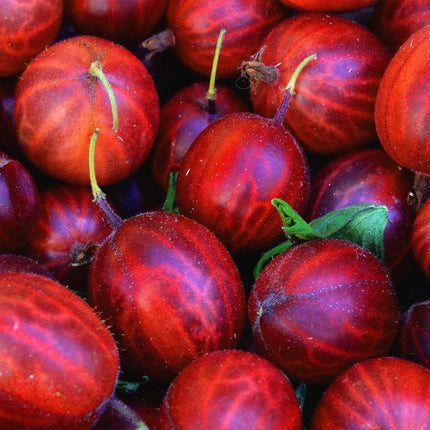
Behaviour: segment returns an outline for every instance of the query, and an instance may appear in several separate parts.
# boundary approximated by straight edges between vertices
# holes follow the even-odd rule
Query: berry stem
[[[295,94],[295,85],[298,77],[301,72],[308,63],[313,60],[317,58],[316,53],[305,58],[299,65],[295,70],[291,78],[286,87],[283,91],[285,91],[283,98],[279,107],[273,119],[276,123],[282,124],[286,113],[287,112],[292,95]]]
[[[92,192],[95,201],[107,217],[108,221],[113,229],[115,230],[122,224],[122,220],[116,213],[107,201],[105,193],[101,190],[97,183],[96,179],[95,168],[95,147],[98,136],[101,130],[97,127],[91,138],[90,144],[89,155],[89,160],[90,180]]]
[[[206,97],[208,101],[208,107],[209,113],[215,113],[215,108],[216,92],[215,85],[216,75],[219,57],[223,38],[226,31],[225,29],[222,29],[219,34],[215,51],[212,67],[210,78],[209,88],[207,92]]]
[[[118,413],[136,427],[136,430],[149,430],[148,426],[143,422],[136,412],[115,396],[112,396],[109,402],[109,407]]]
[[[163,211],[171,213],[179,214],[179,211],[177,207],[176,200],[176,184],[177,180],[178,172],[171,172],[169,176],[169,184],[167,193],[165,201],[163,207]]]
[[[116,101],[111,84],[106,77],[99,62],[95,61],[95,62],[91,63],[90,70],[91,75],[98,78],[102,83],[106,89],[111,104],[113,120],[113,128],[116,133],[118,130],[118,113]]]

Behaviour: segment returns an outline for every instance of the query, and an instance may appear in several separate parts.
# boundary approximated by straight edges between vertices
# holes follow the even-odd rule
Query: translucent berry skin
[[[266,249],[282,238],[282,220],[271,202],[274,197],[287,201],[297,212],[302,212],[306,205],[309,193],[309,170],[307,160],[301,148],[289,132],[280,124],[272,120],[250,113],[234,113],[223,117],[205,128],[194,141],[184,158],[179,170],[176,193],[178,207],[181,213],[194,219],[207,227],[218,236],[230,252],[237,254],[251,253]]]
[[[16,252],[22,249],[26,243],[31,230],[40,213],[40,198],[38,189],[32,176],[26,168],[18,161],[12,159],[5,154],[0,152],[0,253]]]
[[[0,273],[15,272],[28,272],[45,276],[49,278],[55,279],[51,272],[44,266],[36,261],[28,257],[18,254],[0,254]]]
[[[0,273],[0,348],[2,356],[0,378],[0,425],[2,429],[67,430],[90,429],[113,394],[119,370],[119,360],[117,347],[109,331],[89,305],[64,286],[49,278],[31,273]]]
[[[368,203],[387,206],[389,221],[384,233],[384,263],[391,270],[397,266],[410,249],[412,231],[412,227],[415,217],[413,206],[408,203],[408,197],[413,187],[413,174],[407,169],[402,168],[390,159],[383,149],[364,149],[340,156],[329,162],[313,177],[309,201],[306,211],[308,221],[318,218],[332,211],[352,205]]]
[[[152,151],[151,164],[154,177],[160,187],[167,191],[169,183],[169,174],[178,171],[185,154],[194,140],[203,129],[221,117],[234,112],[245,112],[249,110],[247,103],[235,92],[225,85],[216,85],[216,100],[213,107],[209,106],[207,97],[208,83],[198,82],[184,88],[176,93],[161,109],[159,131]]]
[[[168,389],[160,410],[160,430],[189,429],[202,430],[206,429],[249,430],[265,429],[270,430],[301,430],[301,415],[298,400],[290,383],[278,369],[265,360],[251,353],[237,350],[211,352],[201,357],[190,364],[177,376]]]
[[[117,0],[65,0],[64,2],[66,15],[78,30],[80,34],[90,34],[109,39],[127,46],[141,42],[145,37],[149,36],[164,15],[167,4],[167,0],[129,0],[125,1]]]
[[[385,354],[393,344],[399,326],[399,314],[395,294],[387,269],[373,254],[355,244],[337,239],[323,239],[298,245],[281,254],[269,263],[260,274],[252,290],[248,304],[248,312],[258,352],[283,370],[291,379],[316,384],[329,383],[352,364],[365,359]]]
[[[430,300],[414,303],[402,316],[399,338],[399,353],[402,358],[409,360],[426,367],[430,369]]]
[[[311,430],[326,430],[337,429],[360,430],[369,428],[389,430],[406,429],[430,430],[430,405],[428,401],[430,394],[430,370],[409,361],[393,357],[380,357],[361,362],[353,366],[338,377],[328,389],[322,398],[315,411],[312,420]]]
[[[106,237],[112,232],[112,228],[102,211],[94,200],[89,188],[64,184],[60,184],[43,189],[40,194],[41,206],[41,213],[28,237],[27,244],[24,251],[26,255],[36,260],[50,270],[58,281],[74,290],[86,291],[89,266],[94,253]]]
[[[319,0],[279,0],[284,4],[294,9],[306,11],[319,12],[341,12],[352,11],[369,6],[374,3],[374,0],[330,0],[322,2]]]
[[[214,0],[210,2],[202,2],[194,0],[177,0],[169,2],[167,13],[167,24],[174,34],[175,42],[175,50],[180,59],[193,70],[208,77],[211,71],[216,43],[221,29],[225,29],[226,33],[224,37],[217,72],[217,76],[221,78],[231,78],[239,75],[240,64],[256,53],[263,39],[272,28],[286,17],[289,12],[280,2],[273,0]]]
[[[430,24],[430,3],[426,0],[381,0],[376,3],[373,24],[373,30],[380,38],[389,49],[393,55],[407,39],[414,33],[426,25]]]
[[[127,220],[104,242],[95,255],[90,271],[89,284],[89,300],[108,322],[119,344],[124,367],[137,376],[147,376],[156,381],[164,383],[170,382],[176,374],[190,362],[204,353],[225,348],[234,348],[239,342],[245,322],[246,312],[245,292],[237,268],[224,246],[209,230],[189,218],[159,211],[142,214]]]
[[[430,90],[430,72],[427,65],[430,60],[430,27],[426,26],[409,37],[391,60],[383,76],[378,92],[375,107],[375,122],[379,139],[384,149],[391,158],[400,165],[416,172],[430,175],[430,123],[428,119],[429,102],[427,96]]]
[[[0,2],[0,15],[2,18],[0,28],[0,76],[11,76],[17,74],[23,70],[34,56],[53,43],[60,29],[63,15],[63,0],[29,0],[25,1],[15,0],[4,0]]]
[[[261,56],[261,61],[267,66],[275,66],[278,73],[278,80],[271,84],[256,80],[251,86],[251,100],[255,113],[268,117],[273,117],[283,95],[283,91],[300,62],[309,55],[316,54],[318,58],[309,64],[299,75],[296,85],[296,93],[285,116],[285,124],[309,152],[327,155],[339,154],[362,148],[376,140],[374,117],[375,101],[380,81],[390,59],[388,51],[374,34],[357,23],[333,14],[311,13],[301,13],[285,20],[273,28],[261,45],[266,47]]]
[[[130,175],[140,167],[152,148],[159,122],[159,101],[152,78],[141,62],[129,51],[116,43],[94,36],[76,36],[51,46],[38,55],[24,71],[17,85],[15,104],[15,117],[18,140],[24,153],[32,163],[47,175],[65,182],[82,185],[90,185],[88,156],[90,140],[96,129],[100,129],[95,152],[95,165],[97,181],[100,186],[116,183]],[[104,73],[112,88],[118,109],[118,131],[114,130],[112,109],[107,90],[99,78],[89,73],[92,63],[97,63]]]

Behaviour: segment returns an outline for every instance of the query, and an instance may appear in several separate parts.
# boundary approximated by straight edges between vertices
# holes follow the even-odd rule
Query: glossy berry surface
[[[64,0],[65,12],[72,24],[76,27],[80,34],[90,34],[109,39],[126,45],[135,44],[142,41],[146,36],[150,35],[163,16],[167,5],[167,0],[129,0],[125,1],[117,0]]]
[[[377,132],[381,143],[388,155],[397,163],[414,171],[430,175],[430,123],[428,119],[428,100],[426,96],[430,90],[429,80],[430,72],[426,65],[430,56],[430,27],[425,27],[412,35],[397,52],[386,69],[378,93],[375,108],[375,117]]]
[[[376,3],[373,26],[374,31],[389,49],[394,54],[407,39],[414,33],[426,25],[430,24],[430,2],[427,0],[381,0]]]
[[[141,165],[150,151],[157,131],[159,119],[159,102],[152,79],[144,66],[132,53],[121,46],[110,41],[92,36],[78,36],[53,45],[37,56],[25,70],[17,86],[15,105],[16,128],[20,146],[30,161],[47,175],[69,183],[89,185],[89,174],[88,157],[90,140],[96,128],[100,128],[95,155],[96,176],[99,186],[115,183],[127,177]],[[118,111],[118,131],[114,131],[112,109],[107,90],[98,77],[92,75],[89,70],[94,62],[101,68],[113,91]]]
[[[385,354],[391,346],[397,333],[399,315],[395,294],[386,268],[373,254],[357,245],[336,239],[323,239],[298,245],[279,255],[266,266],[257,279],[250,296],[248,310],[258,352],[282,369],[291,379],[315,384],[328,383],[353,364],[364,359]]]
[[[416,217],[413,225],[411,247],[418,266],[427,279],[430,280],[430,200],[427,200],[418,213]]]
[[[402,317],[399,338],[399,346],[400,356],[405,359],[415,362],[430,369],[430,300],[425,301],[413,304],[405,313]]]
[[[160,412],[161,423],[160,430],[177,429],[196,429],[255,430],[263,428],[269,430],[281,429],[286,430],[301,430],[300,407],[291,384],[278,369],[265,360],[251,353],[235,350],[212,352],[197,359],[186,367],[173,381],[163,401]]]
[[[2,18],[0,26],[0,76],[9,76],[17,74],[23,70],[31,59],[48,46],[52,44],[57,36],[61,25],[63,14],[63,0],[29,0],[25,1],[15,0],[3,0],[0,4],[0,15]]]
[[[340,156],[325,165],[315,176],[312,181],[311,190],[307,211],[307,217],[308,221],[318,218],[332,211],[352,205],[368,203],[387,206],[389,219],[384,235],[384,262],[389,269],[393,269],[402,259],[410,248],[413,221],[415,217],[413,206],[408,203],[408,196],[413,186],[413,174],[408,170],[400,167],[390,159],[382,149],[366,149]]]
[[[25,429],[89,429],[99,416],[100,410],[113,394],[119,367],[118,354],[115,342],[107,329],[89,305],[56,281],[43,276],[29,273],[2,273],[0,277],[0,348],[1,352],[0,391],[0,425],[2,429],[20,428]]]
[[[42,264],[53,273],[57,280],[70,288],[85,291],[87,287],[87,279],[89,266],[92,258],[97,249],[106,237],[111,233],[112,229],[100,208],[93,200],[93,196],[88,188],[63,184],[43,189],[40,194],[41,206],[41,214],[34,224],[25,249],[25,254]]]
[[[370,31],[358,24],[339,16],[319,13],[301,13],[287,19],[272,29],[262,44],[265,48],[259,59],[267,66],[276,66],[278,77],[274,83],[269,84],[261,80],[253,81],[251,88],[251,100],[255,113],[268,117],[273,117],[283,95],[283,91],[298,64],[309,55],[316,54],[317,58],[301,72],[296,84],[296,94],[293,98],[285,117],[285,123],[299,141],[311,152],[319,154],[339,154],[364,147],[376,139],[374,120],[374,112],[375,100],[381,78],[390,59],[388,52],[379,40]]]
[[[282,221],[271,202],[274,197],[287,201],[298,212],[302,212],[308,200],[309,186],[309,171],[307,161],[299,145],[283,126],[272,120],[250,113],[234,113],[226,116],[211,124],[194,140],[179,169],[176,193],[178,207],[181,213],[194,219],[207,227],[216,234],[232,253],[249,253],[267,248],[282,237]]]
[[[41,275],[55,279],[46,267],[34,260],[28,257],[18,254],[0,254],[0,273],[13,272],[27,272]]]
[[[193,0],[178,0],[169,2],[167,13],[167,24],[174,34],[175,44],[175,50],[179,58],[191,69],[205,76],[209,76],[212,68],[213,56],[219,33],[222,28],[226,30],[217,71],[218,77],[227,78],[239,76],[239,69],[242,61],[246,60],[257,51],[263,39],[270,30],[274,26],[287,16],[287,9],[276,0],[249,0],[245,2],[241,0],[216,0],[209,2],[204,2]]]
[[[279,0],[284,4],[295,9],[302,10],[317,12],[334,12],[351,11],[366,7],[374,3],[374,0],[329,0],[322,2],[318,0]]]
[[[340,376],[327,390],[317,408],[313,417],[311,429],[316,430],[346,429],[350,430],[375,429],[393,430],[402,429],[415,429],[426,430],[430,429],[430,405],[427,400],[430,394],[430,370],[409,361],[392,357],[381,357],[362,362],[355,365]]]
[[[123,365],[134,374],[142,376],[146,375],[155,381],[168,382],[187,364],[204,353],[215,350],[235,347],[240,339],[245,321],[246,308],[244,288],[233,260],[218,239],[204,227],[187,217],[161,212],[148,212],[126,220],[103,244],[96,253],[90,270],[89,289],[89,300],[110,324],[123,353]]]
[[[225,85],[217,85],[216,92],[216,99],[212,106],[207,98],[208,84],[197,82],[180,90],[161,108],[159,132],[153,148],[151,161],[153,175],[160,187],[167,191],[169,183],[169,174],[178,171],[185,154],[194,140],[203,129],[221,117],[234,112],[244,112],[249,110],[246,102],[235,92]]]
[[[19,251],[26,243],[33,224],[39,216],[40,210],[40,196],[36,185],[32,176],[26,168],[19,162],[12,159],[4,153],[0,153],[0,253]]]

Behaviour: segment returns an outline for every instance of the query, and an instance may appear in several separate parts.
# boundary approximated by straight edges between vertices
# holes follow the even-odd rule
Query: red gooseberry
[[[397,301],[388,270],[372,253],[353,243],[337,239],[321,239],[299,244],[280,254],[265,267],[257,279],[251,293],[248,304],[248,312],[257,348],[260,354],[276,365],[292,379],[313,384],[327,384],[355,362],[387,353],[393,343],[398,330],[399,316]]]
[[[15,104],[15,121],[19,143],[24,153],[33,164],[49,176],[66,182],[84,185],[90,185],[88,158],[90,140],[96,128],[101,128],[95,161],[99,185],[112,184],[123,179],[140,167],[150,151],[158,128],[159,118],[159,102],[153,81],[143,64],[128,50],[113,42],[93,36],[77,36],[51,46],[39,54],[24,71],[17,85]]]

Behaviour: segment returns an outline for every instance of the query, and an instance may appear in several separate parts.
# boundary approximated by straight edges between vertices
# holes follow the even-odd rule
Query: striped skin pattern
[[[400,356],[405,359],[413,361],[430,369],[430,300],[425,301],[413,304],[402,317],[399,339]]]
[[[17,86],[15,112],[16,129],[20,146],[30,161],[46,174],[65,182],[83,185],[90,185],[88,159],[90,140],[96,128],[100,128],[95,154],[96,175],[99,186],[115,183],[127,177],[141,165],[150,151],[157,131],[159,119],[159,102],[153,81],[143,64],[129,51],[123,47],[107,40],[92,36],[78,36],[53,45],[38,55],[25,70]],[[111,106],[106,89],[99,79],[89,74],[90,66],[95,60],[99,63],[112,87],[118,108],[118,132],[113,131],[113,118]]]
[[[225,29],[226,33],[223,40],[217,72],[217,76],[221,78],[230,78],[239,76],[241,63],[256,53],[263,39],[272,28],[288,15],[288,10],[276,0],[215,0],[208,2],[203,2],[199,0],[177,0],[169,2],[167,10],[167,25],[173,32],[175,39],[175,50],[180,59],[189,67],[195,71],[206,76],[210,75],[216,43],[221,29]]]
[[[297,430],[301,429],[300,407],[291,384],[279,370],[261,357],[244,351],[231,350],[212,352],[199,358],[185,368],[175,379],[168,389],[160,410],[160,423],[159,430],[175,430],[184,429],[205,430]]]
[[[63,0],[2,0],[0,3],[0,16],[2,17],[0,28],[0,76],[12,76],[22,71],[33,57],[53,43],[60,29],[63,15]]]
[[[159,211],[142,214],[127,220],[105,241],[96,254],[91,267],[89,282],[89,300],[110,324],[123,353],[122,362],[127,369],[140,376],[146,375],[158,382],[168,382],[191,361],[204,353],[219,349],[235,347],[240,339],[246,316],[245,291],[233,260],[217,238],[204,227],[186,217]]]
[[[412,232],[411,247],[416,261],[420,269],[427,279],[430,280],[430,198],[424,204],[418,213],[415,219]]]
[[[178,92],[161,108],[159,132],[156,139],[152,153],[152,170],[154,177],[161,188],[167,191],[169,182],[169,173],[177,172],[185,154],[198,134],[210,124],[225,115],[231,113],[249,111],[247,103],[236,93],[228,87],[217,84],[215,108],[213,112],[209,110],[206,95],[208,88],[208,83],[197,82],[184,88]]]
[[[36,185],[32,176],[26,168],[19,162],[0,152],[0,253],[14,252],[19,251],[26,243],[33,224],[38,218],[40,211],[40,196]]]
[[[325,239],[298,245],[281,254],[268,264],[257,279],[248,302],[248,312],[258,351],[293,379],[313,384],[324,384],[330,382],[352,364],[365,359],[385,354],[391,346],[398,331],[399,315],[395,294],[387,270],[377,258],[368,251],[352,243],[335,239]]]
[[[316,0],[279,0],[284,4],[295,9],[308,11],[319,12],[343,12],[356,10],[362,8],[369,6],[375,2],[375,0],[328,0],[324,1]]]
[[[55,279],[55,278],[49,271],[46,267],[34,260],[28,257],[18,254],[0,254],[0,273],[13,272],[27,272],[41,275]]]
[[[44,276],[28,273],[0,273],[0,425],[1,429],[64,430],[89,429],[113,393],[118,374],[119,364],[117,348],[112,336],[90,306],[61,284]]]
[[[96,249],[112,231],[112,229],[98,205],[93,200],[92,193],[88,188],[62,184],[44,189],[40,194],[41,204],[41,213],[34,225],[25,250],[25,254],[41,263],[54,274],[57,280],[73,289],[83,291],[87,290],[87,282],[89,262]],[[86,263],[80,266],[71,266],[79,263]],[[89,250],[85,249],[89,244]]]
[[[317,59],[308,64],[297,80],[296,91],[285,117],[285,124],[310,152],[327,155],[344,153],[356,149],[362,148],[376,139],[374,119],[374,105],[379,84],[390,58],[386,49],[378,39],[368,30],[360,25],[339,16],[316,13],[302,13],[283,21],[268,34],[262,45],[267,47],[261,55],[261,61],[268,66],[278,65],[279,79],[273,84],[267,84],[261,81],[255,81],[251,87],[251,100],[255,113],[268,117],[273,117],[283,95],[283,91],[299,63],[309,55],[317,54]]]
[[[427,26],[412,35],[401,47],[391,61],[383,77],[378,93],[375,108],[375,117],[377,132],[381,143],[385,150],[392,159],[402,166],[421,173],[430,174],[430,134],[429,105],[427,94],[430,89],[429,81],[430,73],[427,65],[430,60],[430,27]]]
[[[314,177],[312,181],[309,203],[307,207],[307,220],[310,221],[338,209],[357,204],[369,203],[387,206],[389,219],[384,235],[384,263],[391,270],[396,267],[409,250],[413,223],[415,216],[413,207],[408,204],[408,195],[413,186],[413,175],[409,170],[401,168],[389,158],[387,154],[381,149],[365,149],[340,156],[325,165]]]
[[[293,137],[278,123],[251,113],[234,113],[226,116],[208,126],[195,140],[184,158],[179,171],[176,192],[178,207],[181,213],[196,220],[214,232],[232,253],[251,253],[265,249],[282,238],[282,221],[278,213],[271,203],[272,198],[279,198],[287,202],[298,212],[303,212],[309,193],[309,169],[303,152]]]
[[[373,30],[380,38],[393,54],[397,51],[404,42],[414,33],[426,25],[430,24],[430,2],[427,0],[379,0],[376,5],[374,15],[374,21]]]
[[[149,36],[159,22],[164,14],[167,6],[167,0],[129,0],[125,1],[119,0],[64,0],[65,14],[77,29],[80,34],[88,34],[103,37],[121,43],[128,44],[140,42],[146,37]]]
[[[337,429],[360,430],[368,429],[389,430],[430,430],[430,424],[430,370],[409,361],[392,357],[381,357],[364,361],[355,365],[341,375],[328,389],[317,407],[313,416],[311,430],[328,430]]]

